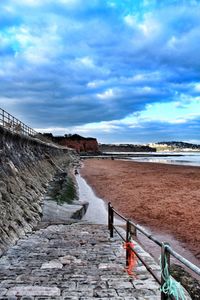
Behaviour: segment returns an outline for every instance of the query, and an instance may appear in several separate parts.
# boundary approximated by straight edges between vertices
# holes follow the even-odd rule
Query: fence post
[[[2,115],[3,127],[5,127],[5,117],[4,110],[2,110]]]
[[[9,114],[11,117],[12,121],[11,122],[12,126],[11,129],[12,127],[12,132],[15,132],[15,125],[16,125],[14,116],[12,116]]]
[[[168,243],[162,243],[161,254],[161,289],[162,289],[163,286],[168,278],[166,278],[166,274],[169,274],[170,276],[170,254],[167,250],[166,246],[170,246],[169,245]],[[166,294],[161,290],[161,296],[161,300],[166,300],[170,299],[168,294]]]
[[[108,228],[110,231],[110,236],[112,239],[113,235],[113,223],[114,219],[113,210],[111,203],[109,201],[108,206]]]
[[[130,220],[127,220],[126,225],[126,243],[130,242],[131,234],[131,227]],[[128,263],[129,250],[127,246],[126,249],[126,266],[128,266],[129,262]]]
[[[108,230],[110,230],[110,208],[111,204],[109,201],[108,206]]]
[[[111,205],[110,210],[110,237],[113,238],[113,225],[114,217],[113,212],[113,208]]]

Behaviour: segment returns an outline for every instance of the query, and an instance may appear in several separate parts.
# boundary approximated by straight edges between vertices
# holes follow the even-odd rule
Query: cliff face
[[[0,126],[0,210],[1,214],[0,223],[0,255],[13,243],[21,236],[32,229],[37,224],[41,217],[42,209],[41,210],[42,199],[49,181],[52,180],[53,176],[60,166],[69,166],[75,158],[75,155],[70,150],[58,148],[40,141],[16,134],[13,134]]]
[[[63,139],[60,143],[60,144],[68,147],[71,148],[75,149],[78,153],[85,152],[97,152],[99,151],[98,146],[97,140],[95,139],[91,139],[75,140],[71,140],[70,138],[68,139]]]
[[[85,152],[91,152],[95,153],[99,152],[99,149],[97,140],[94,138],[86,138],[76,134],[67,136],[61,136],[53,137],[52,134],[45,134],[45,136],[49,138],[56,143],[60,144],[60,145],[75,149],[78,153]]]

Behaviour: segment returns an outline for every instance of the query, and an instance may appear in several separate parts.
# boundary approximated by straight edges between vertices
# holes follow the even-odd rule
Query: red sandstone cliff
[[[61,136],[53,137],[52,134],[44,134],[49,138],[51,138],[54,142],[59,144],[63,146],[67,146],[67,147],[75,149],[78,153],[85,152],[91,152],[95,153],[99,152],[99,149],[97,140],[94,138],[86,138],[79,135],[78,134]]]
[[[99,151],[98,146],[97,140],[93,138],[85,138],[79,139],[63,138],[59,143],[60,145],[67,146],[67,147],[75,149],[78,153],[85,152],[97,152]]]

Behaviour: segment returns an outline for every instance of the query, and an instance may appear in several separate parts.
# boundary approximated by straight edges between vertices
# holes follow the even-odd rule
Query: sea
[[[141,162],[161,163],[166,164],[183,165],[192,166],[196,166],[200,167],[200,152],[126,152],[128,153],[122,152],[107,152],[106,155],[113,156],[120,159],[123,154],[123,160],[129,160]]]
[[[143,157],[130,157],[129,159],[136,161],[143,162],[161,163],[168,164],[182,165],[195,166],[199,166],[200,168],[200,152],[168,152],[170,153],[162,152],[156,152],[156,155],[155,153],[151,153],[151,156]]]

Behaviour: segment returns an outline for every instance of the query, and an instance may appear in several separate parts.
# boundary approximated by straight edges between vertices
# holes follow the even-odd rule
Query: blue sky
[[[51,132],[55,135],[75,132],[85,136],[97,137],[100,142],[113,143],[144,143],[160,141],[179,140],[200,143],[200,1],[189,0],[83,0],[0,0],[0,106],[40,132]]]

